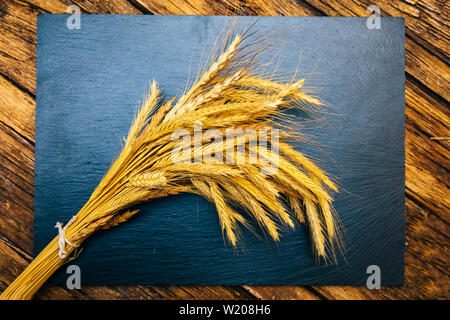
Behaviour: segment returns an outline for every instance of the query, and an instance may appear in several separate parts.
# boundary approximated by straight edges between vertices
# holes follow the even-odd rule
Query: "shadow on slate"
[[[261,35],[268,35],[272,45],[264,59],[281,56],[277,72],[293,74],[301,54],[299,77],[306,77],[310,86],[320,90],[319,96],[332,106],[321,122],[307,128],[306,132],[316,145],[296,145],[300,151],[313,157],[318,164],[336,178],[341,189],[334,202],[344,230],[345,259],[340,255],[338,264],[317,264],[311,250],[308,230],[302,225],[284,232],[279,245],[243,229],[244,244],[236,250],[224,244],[216,212],[207,201],[197,196],[186,194],[169,197],[142,205],[140,214],[121,226],[97,234],[83,244],[84,251],[74,263],[82,268],[82,285],[155,284],[219,284],[364,285],[368,276],[365,271],[369,265],[379,265],[383,285],[399,285],[403,284],[404,248],[404,21],[400,18],[382,18],[380,30],[367,30],[365,18],[291,17],[240,17],[240,25],[246,25],[259,19],[255,27]],[[67,15],[39,14],[38,19],[35,199],[34,243],[35,255],[58,233],[54,226],[57,221],[67,222],[82,207],[120,150],[123,136],[127,133],[135,112],[152,79],[156,79],[168,98],[181,93],[187,81],[189,65],[196,71],[202,52],[206,52],[229,19],[225,17],[181,16],[81,15],[81,29],[68,30],[66,26]],[[51,280],[53,284],[64,284],[67,276],[64,266]]]

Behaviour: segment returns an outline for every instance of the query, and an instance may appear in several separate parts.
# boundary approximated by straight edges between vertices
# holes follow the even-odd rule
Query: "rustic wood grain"
[[[13,242],[19,247],[31,253],[32,245],[33,217],[33,189],[34,149],[31,145],[12,130],[0,122],[0,215],[0,235],[6,237]]]
[[[36,15],[38,11],[27,5],[24,5],[13,2],[0,2],[0,19],[1,23],[0,42],[0,56],[1,60],[0,67],[0,73],[18,85],[19,88],[35,94],[35,71],[36,41]]]
[[[35,74],[36,40],[36,15],[40,12],[65,13],[69,4],[76,4],[86,13],[157,14],[247,15],[346,16],[367,16],[366,7],[373,3],[380,7],[384,16],[401,16],[405,18],[406,30],[406,134],[405,148],[407,229],[405,263],[405,285],[401,287],[387,287],[377,291],[359,287],[344,287],[318,286],[308,287],[282,286],[183,286],[85,287],[81,290],[69,290],[58,287],[44,287],[36,297],[42,299],[290,299],[388,299],[433,298],[449,299],[448,242],[450,196],[449,185],[449,139],[433,140],[437,137],[450,137],[449,91],[449,6],[442,0],[369,1],[273,0],[238,1],[176,0],[161,1],[151,0],[72,1],[60,0],[39,0],[17,1],[9,0],[0,4],[0,292],[31,262],[33,206]]]

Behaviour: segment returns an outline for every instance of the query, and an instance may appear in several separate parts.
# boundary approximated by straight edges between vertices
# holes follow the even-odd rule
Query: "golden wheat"
[[[327,258],[327,247],[334,251],[334,245],[340,241],[336,218],[333,212],[331,191],[337,191],[337,187],[323,171],[304,155],[292,147],[284,138],[295,136],[281,120],[288,118],[285,109],[299,107],[308,112],[315,112],[322,104],[318,99],[303,92],[304,79],[284,83],[259,75],[246,62],[242,49],[243,35],[238,33],[231,42],[229,30],[221,50],[215,52],[217,57],[199,77],[197,81],[175,102],[174,98],[157,107],[161,102],[160,90],[155,80],[151,83],[150,89],[130,128],[125,144],[121,152],[72,223],[65,228],[66,243],[63,249],[69,254],[62,260],[58,255],[60,249],[58,236],[38,255],[28,267],[1,295],[0,299],[29,299],[58,268],[65,263],[77,246],[96,231],[113,227],[133,217],[139,211],[129,209],[138,203],[182,192],[199,194],[213,203],[217,210],[223,234],[233,247],[239,244],[239,225],[252,229],[252,224],[244,218],[240,211],[246,211],[274,241],[280,241],[280,232],[282,225],[293,228],[296,221],[307,224],[310,231],[314,253],[319,257]],[[193,137],[192,139],[174,135],[179,129]],[[174,152],[184,151],[175,163],[173,159]],[[228,134],[231,130],[235,135],[230,139],[218,139]],[[201,123],[200,136],[196,138],[196,125]],[[266,144],[259,144],[262,137],[266,138]],[[279,134],[277,139],[271,133],[277,130]],[[205,155],[214,155],[206,159]]]

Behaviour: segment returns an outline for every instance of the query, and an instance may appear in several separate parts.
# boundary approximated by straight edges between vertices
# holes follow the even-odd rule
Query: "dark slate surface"
[[[367,30],[365,18],[331,18],[261,17],[255,28],[273,44],[265,59],[281,56],[278,72],[293,73],[301,52],[300,76],[310,79],[310,85],[321,90],[320,96],[333,106],[321,124],[314,125],[307,132],[318,146],[298,145],[299,150],[314,157],[319,164],[338,179],[342,192],[336,195],[335,205],[345,230],[346,262],[340,256],[338,265],[317,264],[311,254],[308,232],[304,226],[285,232],[279,244],[259,239],[247,231],[243,231],[244,247],[236,251],[224,245],[216,213],[206,201],[194,195],[180,195],[143,205],[140,215],[122,226],[101,233],[86,242],[84,252],[76,262],[82,269],[82,284],[110,285],[115,284],[338,284],[365,285],[367,265],[380,265],[383,284],[400,285],[403,281],[404,234],[404,22],[398,18],[382,18],[380,30]],[[186,83],[190,63],[196,71],[201,53],[211,45],[227,18],[190,16],[136,16],[82,15],[80,30],[67,30],[66,24],[67,15],[40,15],[38,19],[35,208],[35,252],[39,252],[58,232],[54,227],[56,221],[68,221],[82,206],[120,150],[122,137],[126,134],[136,109],[151,79],[156,79],[168,97],[179,95]],[[64,284],[66,275],[62,269],[52,281]],[[240,18],[241,25],[246,25],[256,18]]]

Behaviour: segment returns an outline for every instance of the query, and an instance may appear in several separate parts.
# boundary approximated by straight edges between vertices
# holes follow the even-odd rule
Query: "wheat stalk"
[[[82,209],[77,213],[75,221],[65,229],[65,237],[73,246],[65,245],[68,256],[62,259],[58,256],[59,248],[58,236],[40,253],[26,269],[1,295],[0,299],[29,299],[58,268],[65,263],[74,249],[96,231],[116,226],[137,214],[138,210],[129,210],[134,204],[182,192],[199,194],[212,202],[217,209],[223,234],[233,246],[238,245],[240,224],[251,229],[251,224],[240,214],[241,209],[253,216],[260,227],[275,241],[280,241],[280,231],[283,225],[294,228],[296,221],[308,224],[315,255],[326,259],[328,247],[332,251],[340,239],[336,219],[333,212],[331,191],[337,191],[337,187],[322,170],[304,155],[293,148],[284,138],[292,136],[279,119],[286,119],[285,109],[300,106],[308,111],[316,110],[321,104],[319,100],[301,91],[305,80],[288,83],[282,83],[256,75],[246,63],[242,63],[241,49],[244,35],[238,33],[232,41],[225,39],[225,43],[229,43],[185,94],[174,104],[176,97],[157,108],[162,99],[155,80],[131,126],[123,149]],[[225,135],[230,128],[239,133],[232,139],[212,139],[205,134],[195,141],[195,126],[199,121],[202,125],[201,132],[206,133],[208,129],[215,129],[217,133]],[[181,142],[173,139],[173,135],[180,128],[194,135],[194,139]],[[276,142],[272,136],[267,137],[267,145],[259,145],[259,140],[265,132],[280,129],[280,140]],[[174,163],[172,154],[187,147],[189,151]],[[277,163],[278,167],[275,173],[267,174],[267,163]],[[222,155],[207,163],[202,161],[204,154]],[[237,158],[249,160],[242,162],[232,162]],[[271,148],[276,145],[279,152],[275,153]],[[256,134],[247,135],[250,130]]]

